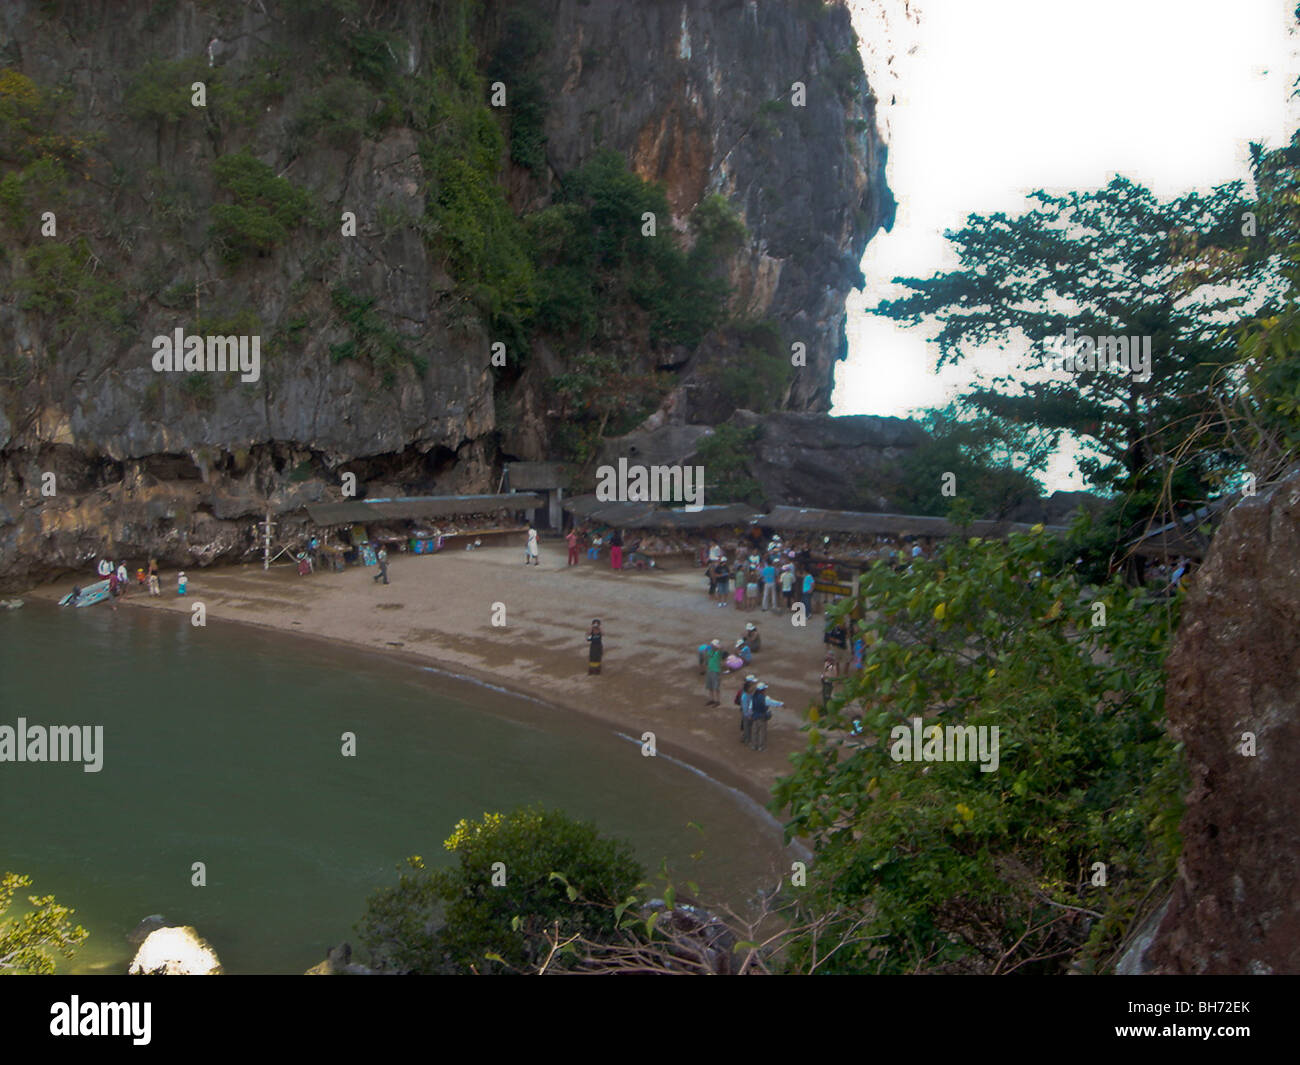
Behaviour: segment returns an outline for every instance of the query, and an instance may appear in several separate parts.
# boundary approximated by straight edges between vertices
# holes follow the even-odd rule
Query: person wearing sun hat
[[[741,713],[740,722],[741,742],[747,745],[749,744],[752,725],[751,709],[752,703],[752,697],[757,679],[754,674],[747,674],[741,688],[737,693],[735,702],[739,706]]]
[[[766,747],[767,723],[771,716],[771,708],[783,706],[783,702],[770,697],[767,693],[768,685],[764,682],[757,682],[751,701],[751,713],[752,719],[750,741],[751,748],[756,751],[764,751]]]
[[[746,624],[744,636],[743,639],[753,653],[758,653],[761,649],[761,638],[756,624],[752,622]]]
[[[719,694],[724,655],[720,638],[711,640],[706,667],[706,689],[707,697],[706,706],[720,706]]]

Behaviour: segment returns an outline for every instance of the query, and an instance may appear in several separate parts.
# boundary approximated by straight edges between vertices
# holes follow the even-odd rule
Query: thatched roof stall
[[[960,534],[963,530],[945,518],[931,516],[839,511],[785,506],[776,506],[769,514],[757,516],[757,523],[782,533],[791,532],[901,537],[914,536],[941,538]],[[1033,526],[1021,523],[982,520],[972,522],[967,530],[972,536],[1001,537],[1013,532],[1028,532]],[[1047,531],[1057,534],[1066,532],[1065,527],[1047,526]]]
[[[543,501],[540,496],[528,493],[479,495],[406,497],[346,501],[337,503],[311,504],[305,507],[311,522],[322,527],[329,527],[474,514],[485,514],[500,511],[526,511],[541,505]]]
[[[1129,543],[1135,553],[1150,558],[1171,558],[1182,556],[1198,560],[1203,559],[1211,541],[1214,530],[1227,508],[1240,497],[1234,495],[1216,500],[1177,520],[1151,530]]]
[[[623,529],[702,530],[722,526],[749,524],[756,516],[752,507],[742,504],[707,505],[695,511],[682,508],[661,508],[651,502],[616,502],[600,501],[593,495],[585,495],[566,500],[563,508],[579,519]]]

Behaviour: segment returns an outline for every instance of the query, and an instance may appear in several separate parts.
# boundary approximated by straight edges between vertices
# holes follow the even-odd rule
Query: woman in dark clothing
[[[589,662],[588,671],[589,675],[600,675],[603,655],[603,636],[599,619],[594,619],[586,639],[589,644]]]

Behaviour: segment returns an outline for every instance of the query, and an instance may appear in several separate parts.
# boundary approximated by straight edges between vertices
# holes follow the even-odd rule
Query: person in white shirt
[[[538,555],[539,551],[538,538],[538,533],[530,524],[528,528],[525,562],[527,564],[539,565]]]

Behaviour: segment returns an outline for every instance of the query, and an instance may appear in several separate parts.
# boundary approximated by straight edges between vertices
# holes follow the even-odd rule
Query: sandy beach
[[[788,755],[805,745],[799,724],[810,701],[819,698],[823,619],[818,613],[802,628],[791,625],[787,612],[737,611],[732,604],[720,609],[705,593],[703,571],[683,560],[665,569],[611,571],[606,557],[568,568],[564,543],[542,543],[539,567],[523,565],[522,537],[518,546],[443,551],[437,555],[391,554],[389,586],[373,581],[374,566],[300,577],[290,565],[189,569],[188,597],[176,596],[175,571],[162,572],[162,596],[154,599],[134,584],[122,607],[188,612],[197,601],[205,604],[208,626],[231,621],[291,632],[414,660],[541,700],[536,712],[543,716],[557,706],[600,719],[631,737],[654,731],[659,751],[684,761],[765,804],[775,779],[789,771]],[[723,676],[721,708],[708,707],[696,655],[697,645],[717,636],[728,649],[751,620],[759,626],[763,648],[747,671]],[[738,710],[731,704],[744,672],[754,671],[786,705],[773,711],[766,751],[757,753],[739,743]],[[601,618],[605,636],[603,674],[588,677],[585,635],[592,618]],[[76,581],[68,578],[28,594],[57,601]],[[506,625],[493,626],[494,604],[504,604]]]

